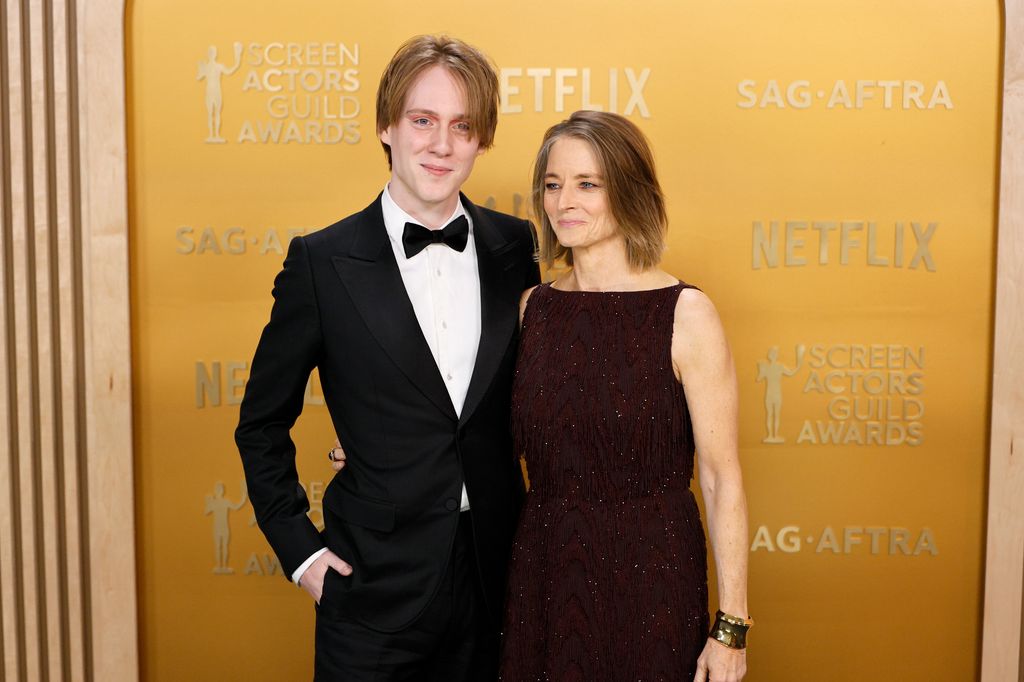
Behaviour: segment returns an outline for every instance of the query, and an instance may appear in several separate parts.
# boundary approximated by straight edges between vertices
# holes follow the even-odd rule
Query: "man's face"
[[[429,227],[436,227],[453,212],[460,188],[471,173],[476,158],[481,152],[478,136],[471,130],[467,117],[465,97],[458,84],[444,67],[434,66],[422,72],[409,91],[402,114],[397,121],[380,133],[380,139],[391,147],[392,175],[389,187],[390,195],[400,207]]]

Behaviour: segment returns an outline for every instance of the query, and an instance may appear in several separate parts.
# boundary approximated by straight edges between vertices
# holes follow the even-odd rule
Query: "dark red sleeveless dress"
[[[513,428],[518,452],[525,453],[530,484],[516,537],[511,564],[500,678],[505,681],[610,682],[621,680],[691,680],[708,632],[705,537],[699,511],[689,485],[693,473],[694,443],[683,387],[674,376],[670,350],[676,301],[686,283],[662,289],[623,293],[564,292],[543,284],[533,291],[525,311],[513,392]]]

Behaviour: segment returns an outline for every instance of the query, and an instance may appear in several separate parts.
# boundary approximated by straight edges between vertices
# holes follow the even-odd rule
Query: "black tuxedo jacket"
[[[380,197],[364,210],[316,233],[293,239],[282,270],[274,281],[274,306],[255,353],[235,435],[257,521],[288,575],[324,545],[354,566],[351,577],[328,571],[321,606],[329,604],[377,630],[396,631],[408,626],[428,604],[446,570],[457,525],[463,481],[469,497],[482,586],[491,616],[500,620],[508,559],[523,492],[523,480],[510,438],[510,391],[518,337],[517,317],[520,292],[540,281],[530,223],[473,205],[463,196],[463,203],[472,219],[480,282],[481,334],[478,353],[461,416],[457,416],[406,292],[383,222]],[[329,483],[323,498],[325,529],[320,534],[306,516],[308,501],[298,482],[294,445],[288,433],[301,411],[305,386],[313,368],[318,367],[326,404],[347,457],[347,466]]]

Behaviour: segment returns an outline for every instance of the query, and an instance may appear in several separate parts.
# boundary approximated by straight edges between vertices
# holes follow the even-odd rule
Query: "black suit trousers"
[[[356,621],[345,613],[344,603],[337,604],[332,600],[327,583],[316,617],[315,682],[484,682],[497,678],[498,632],[492,620],[488,618],[481,588],[473,544],[470,512],[462,512],[460,518],[450,560],[437,592],[421,615],[409,626],[397,632],[381,632]]]

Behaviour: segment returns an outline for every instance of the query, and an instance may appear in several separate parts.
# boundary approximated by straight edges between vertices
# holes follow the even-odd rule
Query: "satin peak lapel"
[[[332,262],[351,299],[371,333],[388,356],[420,391],[443,412],[454,420],[458,419],[441,375],[420,327],[403,282],[388,239],[379,199],[364,211],[348,256],[333,256]]]
[[[472,218],[475,244],[477,253],[481,304],[481,333],[476,362],[459,421],[461,425],[467,422],[487,392],[513,335],[518,318],[519,292],[513,291],[514,285],[506,271],[511,255],[508,251],[516,245],[507,242],[501,233],[481,211],[463,196],[462,200]]]

